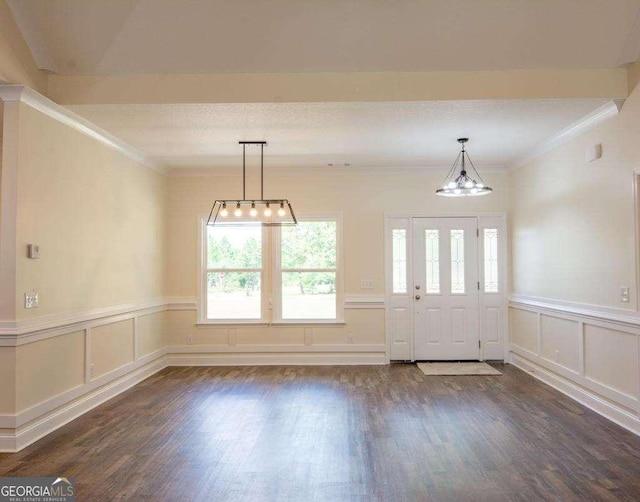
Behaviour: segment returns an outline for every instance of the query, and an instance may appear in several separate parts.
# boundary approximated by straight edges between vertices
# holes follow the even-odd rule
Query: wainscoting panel
[[[0,386],[0,416],[4,415],[15,414],[16,410],[16,347],[0,347],[0,382],[3,382]],[[2,428],[1,423],[0,428]]]
[[[585,324],[584,329],[585,364],[585,376],[590,380],[632,397],[638,397],[638,336],[620,331]]]
[[[140,304],[98,309],[88,312],[51,316],[12,323],[0,323],[0,377],[5,384],[0,391],[0,452],[15,452],[168,366],[173,365],[341,364],[385,364],[387,360],[385,338],[385,319],[384,302],[363,296],[349,300],[344,323],[323,326],[319,325],[202,326],[196,324],[196,301],[191,298],[156,299]]]
[[[158,299],[137,305],[118,306],[73,314],[50,316],[0,326],[0,374],[3,384],[0,388],[0,452],[14,452],[19,450],[166,367],[166,333],[164,318],[173,300]]]
[[[128,320],[96,327],[91,330],[91,364],[92,369],[91,378],[97,378],[134,361],[134,322],[132,318]]]
[[[538,314],[533,311],[510,308],[509,313],[510,339],[511,343],[523,348],[534,353],[538,354]],[[517,326],[517,329],[512,328]]]
[[[168,312],[157,312],[137,317],[136,322],[136,334],[137,344],[136,359],[158,351],[162,349],[168,345],[167,328]]]
[[[640,316],[583,305],[567,304],[518,296],[512,299],[509,306],[510,362],[633,432],[640,435]]]
[[[580,367],[580,334],[581,324],[577,321],[564,319],[542,314],[540,316],[541,356],[548,361],[556,363],[573,371],[578,372]]]
[[[54,338],[50,338],[33,343],[17,347],[16,352],[17,411],[21,412],[47,399],[84,384],[85,368],[84,356],[85,352],[85,342],[84,331],[77,331]]]

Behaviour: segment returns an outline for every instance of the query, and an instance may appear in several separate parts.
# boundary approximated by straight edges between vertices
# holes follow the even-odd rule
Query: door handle
[[[422,297],[419,295],[415,295],[415,299],[418,300]]]

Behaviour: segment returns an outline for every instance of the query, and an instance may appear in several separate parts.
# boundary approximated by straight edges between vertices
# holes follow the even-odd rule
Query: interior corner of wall
[[[629,64],[627,68],[628,94],[631,95],[640,83],[640,61]]]

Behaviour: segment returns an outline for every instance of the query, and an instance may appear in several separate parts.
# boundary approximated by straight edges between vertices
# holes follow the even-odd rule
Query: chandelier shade
[[[457,140],[462,146],[461,151],[456,158],[455,162],[442,183],[440,188],[435,191],[437,195],[449,197],[460,197],[485,195],[492,192],[492,188],[486,185],[473,164],[465,149],[465,143],[470,140],[467,138],[460,138]],[[472,168],[470,173],[467,169],[468,165]]]
[[[243,148],[242,177],[242,199],[225,199],[215,200],[210,212],[206,225],[217,226],[292,226],[298,224],[291,203],[286,199],[264,199],[264,147],[268,144],[264,141],[239,141]],[[247,145],[260,145],[260,199],[246,199],[246,149]]]

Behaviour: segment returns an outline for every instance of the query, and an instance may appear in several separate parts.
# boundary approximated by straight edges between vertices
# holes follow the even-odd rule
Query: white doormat
[[[483,362],[431,362],[427,363],[417,363],[418,368],[427,376],[444,376],[467,375],[502,375],[502,373],[493,367]]]

